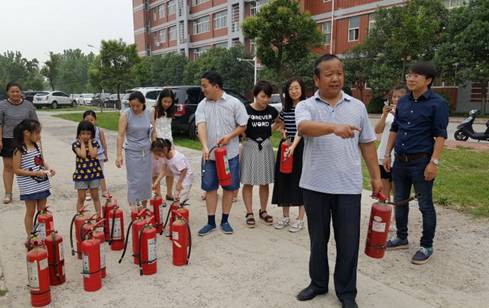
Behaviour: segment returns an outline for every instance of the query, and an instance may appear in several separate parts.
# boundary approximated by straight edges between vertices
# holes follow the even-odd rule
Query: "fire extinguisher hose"
[[[187,220],[187,225],[188,237],[189,245],[187,258],[186,263],[187,265],[189,262],[190,256],[191,254],[192,242],[190,226],[188,221]]]
[[[38,225],[38,216],[40,215],[41,211],[37,211],[34,218],[34,222],[32,231],[33,233],[36,229],[37,231]]]
[[[125,255],[127,248],[129,236],[132,225],[134,221],[133,219],[129,224],[128,227],[126,235],[126,240],[125,240],[123,252],[120,259],[119,259],[118,263],[121,263]]]
[[[75,251],[73,243],[73,228],[76,217],[77,217],[78,213],[76,213],[73,217],[70,224],[70,240],[71,252],[72,256],[74,256],[76,251]]]
[[[166,216],[165,223],[163,225],[162,229],[160,233],[160,235],[163,234],[163,233],[166,228],[168,224],[170,214],[171,210],[171,205],[169,208],[168,206],[168,211]]]
[[[138,251],[138,259],[139,263],[140,275],[141,277],[143,275],[142,262],[142,239],[144,228],[141,228],[140,232],[139,230],[138,243],[139,244]],[[149,247],[148,248],[149,250]]]

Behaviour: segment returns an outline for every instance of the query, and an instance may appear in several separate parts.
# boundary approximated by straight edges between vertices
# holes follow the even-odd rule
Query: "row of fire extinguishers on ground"
[[[105,258],[105,242],[109,245],[112,251],[123,251],[119,264],[126,253],[131,229],[133,263],[139,266],[140,275],[151,275],[157,273],[157,252],[156,245],[157,235],[165,232],[171,241],[173,250],[172,263],[176,266],[188,265],[191,251],[191,236],[189,222],[189,212],[184,203],[176,201],[170,205],[164,223],[163,221],[165,204],[161,197],[152,197],[149,207],[139,206],[131,211],[131,221],[128,226],[126,236],[124,236],[124,213],[115,199],[107,199],[102,210],[103,214],[102,218],[97,218],[84,208],[80,209],[73,217],[70,227],[70,234],[71,254],[82,261],[82,274],[84,290],[90,292],[99,290],[102,286],[102,279],[106,277],[107,273]],[[35,215],[31,244],[27,253],[27,268],[32,307],[41,307],[47,305],[51,302],[50,286],[61,285],[66,281],[64,269],[64,254],[63,237],[55,230],[53,214],[46,208]],[[73,232],[74,230],[76,243],[74,243]]]

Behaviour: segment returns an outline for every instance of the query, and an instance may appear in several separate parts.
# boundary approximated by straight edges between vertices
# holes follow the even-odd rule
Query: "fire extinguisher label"
[[[106,266],[105,261],[106,263],[105,258],[105,248],[102,242],[100,245],[100,260],[101,268],[105,268]]]
[[[39,235],[39,237],[43,240],[45,240],[46,236],[46,227],[45,223],[39,223],[38,229]]]
[[[377,216],[376,215],[373,219],[372,224],[372,231],[377,232],[384,233],[386,230],[386,223],[382,222],[382,218]]]
[[[226,174],[230,174],[230,170],[229,163],[227,156],[224,157],[224,162],[225,172]]]
[[[153,239],[148,239],[147,244],[148,242],[148,262],[152,262],[156,260],[157,256],[156,255],[156,238],[151,238]]]
[[[48,259],[46,258],[47,259],[43,259],[39,261],[39,270],[42,271],[48,268]]]
[[[60,242],[59,245],[59,260],[62,261],[64,260],[64,247],[63,242]]]
[[[175,231],[173,231],[172,234],[172,238],[174,241],[178,241],[179,239],[179,233]]]
[[[114,240],[118,240],[122,239],[121,223],[121,219],[119,218],[115,218],[114,223],[114,227],[112,239]],[[112,220],[114,219],[109,219],[109,230],[112,230]]]
[[[38,266],[38,262],[36,261],[32,262],[27,262],[27,263],[28,283],[30,288],[33,289],[39,289],[39,279]]]
[[[82,272],[84,277],[88,278],[90,275],[89,276],[90,270],[89,257],[87,255],[83,254],[82,261]]]

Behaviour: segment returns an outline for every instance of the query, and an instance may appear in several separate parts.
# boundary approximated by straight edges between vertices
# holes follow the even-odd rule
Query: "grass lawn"
[[[437,204],[452,208],[478,216],[482,216],[489,217],[489,154],[486,152],[477,152],[472,150],[461,148],[449,150],[445,149],[442,155],[442,160],[439,170],[439,174],[435,182],[434,193],[434,199]],[[97,123],[100,127],[111,130],[117,130],[117,125],[119,117],[119,112],[97,112]],[[200,150],[200,141],[177,135],[175,138],[175,145],[193,149]],[[59,114],[55,116],[57,117],[77,122],[81,119],[82,113]],[[364,164],[363,166],[364,182],[364,188],[370,189],[370,184],[368,178],[368,173]],[[280,141],[280,135],[277,131],[273,133],[272,140],[273,147],[277,147]]]
[[[462,148],[456,149],[445,149],[442,154],[441,164],[438,171],[438,175],[434,185],[433,198],[438,205],[445,206],[475,215],[489,217],[489,154],[486,152],[479,152]],[[368,172],[365,165],[363,164],[364,188],[370,189],[370,184],[368,178]]]
[[[60,112],[60,113],[68,111],[79,111],[94,110],[98,113],[100,109],[98,107],[94,106],[85,106],[81,105],[83,106],[69,107],[60,107],[56,109],[50,108],[51,107],[45,108],[47,107],[39,108],[36,110],[42,112],[44,111],[53,112]],[[112,109],[107,110],[110,111],[108,110],[112,111]]]

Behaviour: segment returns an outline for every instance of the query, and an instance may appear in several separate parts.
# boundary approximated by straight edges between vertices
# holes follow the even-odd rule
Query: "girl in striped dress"
[[[304,218],[305,212],[303,204],[303,190],[299,187],[299,183],[302,171],[302,159],[304,143],[301,137],[297,133],[297,129],[295,119],[295,107],[298,103],[306,98],[304,84],[302,80],[293,78],[289,80],[284,87],[284,107],[279,116],[278,127],[282,129],[283,138],[278,148],[275,170],[275,182],[272,197],[272,204],[276,204],[283,209],[283,217],[279,219],[273,226],[277,229],[283,229],[289,226],[289,232],[298,232],[304,228]],[[293,155],[293,169],[291,174],[284,174],[280,172],[281,144],[285,142],[289,145],[287,156]],[[292,222],[289,216],[289,208],[292,206],[299,208],[297,220]]]
[[[13,162],[14,172],[17,176],[17,180],[20,192],[20,200],[24,200],[26,205],[26,211],[24,221],[26,234],[28,239],[26,245],[29,243],[29,239],[33,226],[33,219],[36,209],[39,211],[46,207],[47,199],[50,195],[50,184],[48,176],[55,176],[55,171],[51,169],[43,159],[42,153],[39,144],[41,137],[41,125],[37,120],[28,119],[24,120],[14,128],[14,151]]]

